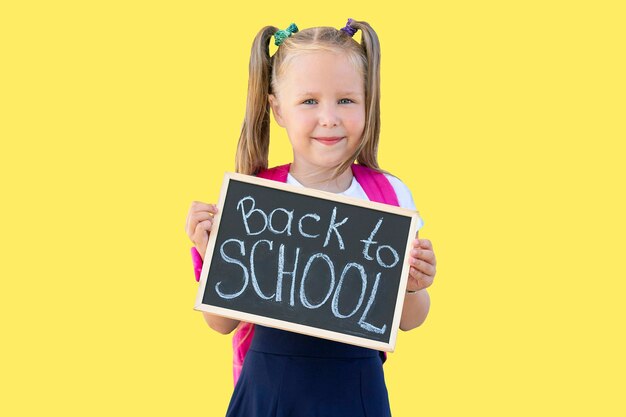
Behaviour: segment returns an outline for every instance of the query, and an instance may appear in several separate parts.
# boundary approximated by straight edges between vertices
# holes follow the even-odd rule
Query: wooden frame
[[[214,218],[212,229],[209,239],[194,309],[234,319],[258,324],[336,341],[389,352],[394,351],[403,305],[406,285],[410,267],[408,262],[413,240],[417,233],[419,216],[418,212],[385,204],[377,203],[318,190],[306,188],[246,175],[234,173],[225,173],[218,204],[219,212]],[[404,253],[400,282],[390,332],[389,343],[369,339],[292,322],[211,305],[203,304],[203,296],[206,290],[208,276],[214,251],[219,234],[224,205],[231,180],[247,183],[336,202],[398,215],[410,218],[410,227]]]

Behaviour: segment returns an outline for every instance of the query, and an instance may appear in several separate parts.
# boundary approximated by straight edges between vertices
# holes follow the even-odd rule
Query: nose
[[[336,107],[331,105],[323,107],[320,111],[319,118],[319,124],[323,127],[335,127],[340,123],[340,119]]]

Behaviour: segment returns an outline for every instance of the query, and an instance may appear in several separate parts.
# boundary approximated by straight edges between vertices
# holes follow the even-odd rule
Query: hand
[[[424,239],[415,239],[414,242],[413,249],[411,250],[409,263],[410,263],[409,277],[407,285],[407,291],[416,291],[424,289],[432,285],[436,272],[436,258],[430,240]]]
[[[213,217],[218,211],[216,205],[195,201],[192,204],[187,217],[185,230],[190,239],[194,244],[202,258],[204,257],[208,243],[209,236],[213,223]]]

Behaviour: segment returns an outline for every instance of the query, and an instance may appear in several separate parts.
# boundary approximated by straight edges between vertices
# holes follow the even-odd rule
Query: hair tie
[[[299,30],[295,23],[291,23],[287,29],[278,31],[274,34],[275,40],[275,44],[276,46],[280,46],[286,38],[290,37],[293,33],[297,33]]]
[[[349,35],[351,37],[355,36],[354,35],[357,31],[358,30],[350,26],[351,24],[354,20],[351,18],[349,18],[347,23],[345,27],[340,29],[342,31]]]

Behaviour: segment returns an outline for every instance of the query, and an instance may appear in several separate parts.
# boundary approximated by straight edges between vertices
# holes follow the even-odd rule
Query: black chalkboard
[[[417,229],[418,212],[238,174],[228,173],[225,177],[219,204],[208,246],[195,308],[201,310],[241,320],[391,352],[394,348],[408,274],[408,249]]]

